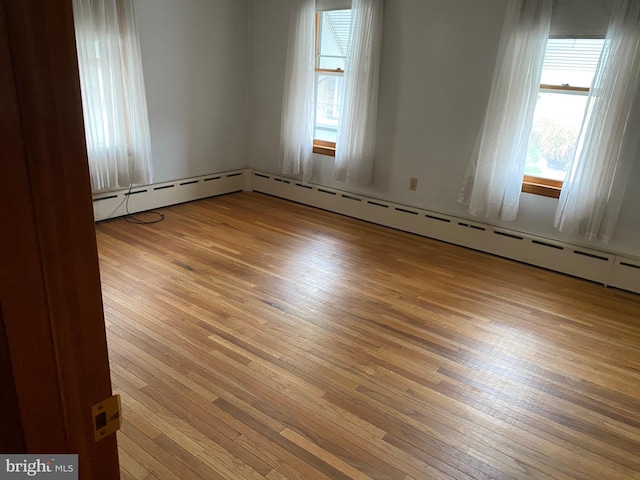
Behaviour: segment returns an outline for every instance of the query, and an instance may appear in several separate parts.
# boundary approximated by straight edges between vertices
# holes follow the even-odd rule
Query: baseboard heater
[[[127,199],[129,212],[134,213],[205,198],[247,190],[263,193],[393,228],[485,252],[640,294],[640,259],[545,238],[435,212],[377,199],[318,185],[302,183],[294,179],[268,173],[243,169],[144,186],[96,194],[93,196],[94,218],[98,221],[125,215]]]
[[[519,261],[588,280],[630,291],[640,294],[640,259],[629,257],[514,231],[504,228],[372,198],[313,184],[305,184],[290,178],[272,174],[253,171],[250,184],[252,190],[378,224]]]
[[[93,195],[94,219],[99,221],[126,215],[128,206],[129,213],[135,213],[219,195],[241,191],[245,189],[245,182],[248,174],[244,169],[222,173],[202,176],[144,186],[137,186],[130,189],[123,189]]]

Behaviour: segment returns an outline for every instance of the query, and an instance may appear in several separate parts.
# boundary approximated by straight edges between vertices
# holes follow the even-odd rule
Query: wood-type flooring
[[[255,193],[237,193],[163,209],[165,221],[141,226],[118,219],[96,225],[113,386],[122,397],[124,424],[118,434],[122,478],[171,480],[328,479],[518,479],[597,480],[640,479],[640,296],[522,264]]]

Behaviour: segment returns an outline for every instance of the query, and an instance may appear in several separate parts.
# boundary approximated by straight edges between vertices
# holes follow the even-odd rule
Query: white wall
[[[379,198],[460,216],[467,216],[465,208],[456,202],[467,163],[476,139],[488,97],[501,29],[507,2],[500,0],[386,0],[377,148],[373,183],[370,187],[351,190]],[[249,129],[248,160],[250,168],[279,173],[279,137],[285,60],[291,0],[250,0],[249,40]],[[640,158],[632,151],[636,158],[615,237],[608,246],[561,234],[552,227],[557,200],[527,194],[523,194],[518,219],[505,225],[516,230],[633,255],[640,256],[640,171]],[[333,158],[316,155],[312,182],[345,190],[345,186],[332,179]],[[409,177],[418,177],[418,191],[408,191]]]
[[[246,166],[247,117],[247,76],[248,0],[133,0],[139,32],[149,114],[155,183],[239,168]]]

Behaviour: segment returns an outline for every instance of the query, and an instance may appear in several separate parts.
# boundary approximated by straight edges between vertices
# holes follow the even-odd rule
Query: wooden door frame
[[[10,430],[4,430],[5,444],[29,453],[79,453],[80,479],[119,479],[116,436],[112,435],[98,442],[94,441],[91,406],[111,395],[111,386],[82,112],[71,0],[0,0],[0,135],[2,139],[0,170],[3,186],[0,190],[0,322],[1,361],[0,377],[12,379],[13,384],[0,399],[1,406],[9,406]]]

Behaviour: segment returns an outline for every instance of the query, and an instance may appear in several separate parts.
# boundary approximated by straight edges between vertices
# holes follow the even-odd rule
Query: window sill
[[[559,199],[563,183],[562,181],[553,180],[537,177],[525,175],[523,179],[522,192]]]
[[[313,145],[313,153],[334,157],[335,157],[335,143],[326,141],[318,140],[314,140]]]

